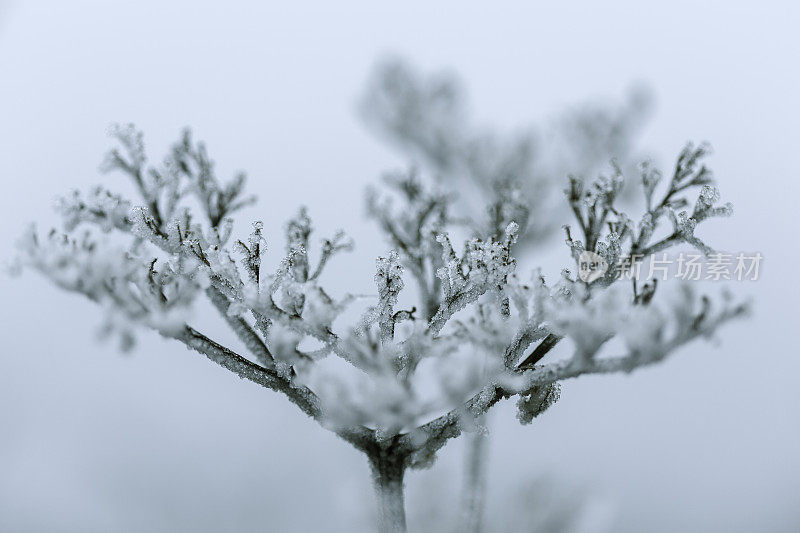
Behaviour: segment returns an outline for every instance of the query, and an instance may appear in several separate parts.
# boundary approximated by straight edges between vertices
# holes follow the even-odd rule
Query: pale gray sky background
[[[262,2],[0,2],[0,249],[10,258],[12,243],[30,220],[54,222],[50,209],[55,194],[117,178],[99,176],[96,169],[108,142],[104,133],[111,121],[133,121],[144,130],[153,157],[159,157],[185,124],[206,141],[222,173],[245,169],[261,202],[241,218],[261,218],[276,249],[283,222],[304,202],[320,227],[343,227],[357,239],[357,252],[338,260],[336,286],[368,291],[375,257],[386,246],[363,220],[363,185],[404,162],[366,132],[354,109],[371,65],[385,53],[397,53],[424,69],[450,68],[464,77],[478,121],[499,128],[514,128],[554,116],[567,105],[593,97],[617,98],[634,82],[647,82],[658,104],[640,144],[668,165],[686,140],[709,140],[724,199],[735,203],[736,217],[704,228],[710,241],[728,249],[764,253],[762,280],[732,288],[755,298],[756,316],[725,328],[719,343],[691,345],[665,364],[626,376],[587,378],[565,383],[562,400],[531,427],[519,427],[510,403],[495,410],[492,420],[490,516],[501,515],[524,484],[546,473],[568,487],[589,487],[613,513],[613,532],[795,532],[800,530],[800,360],[798,356],[798,164],[800,9],[793,1],[551,2]],[[0,531],[350,531],[368,525],[372,504],[366,463],[356,452],[297,413],[283,398],[237,379],[196,354],[149,335],[130,357],[94,340],[100,310],[30,274],[20,279],[0,278]],[[453,444],[432,470],[408,476],[410,514],[433,497],[452,508],[459,474],[460,444]]]

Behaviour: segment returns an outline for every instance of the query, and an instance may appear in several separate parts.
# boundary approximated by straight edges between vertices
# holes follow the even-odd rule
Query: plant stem
[[[462,491],[462,511],[460,531],[467,533],[481,533],[483,529],[483,524],[485,505],[486,483],[486,469],[488,437],[482,430],[478,429],[466,435],[465,471]],[[479,419],[481,425],[485,422],[485,417]]]
[[[406,529],[406,522],[404,504],[404,479],[405,466],[403,458],[392,454],[382,453],[374,455],[369,455],[370,465],[372,469],[373,482],[378,502],[380,531],[384,533],[404,533]]]

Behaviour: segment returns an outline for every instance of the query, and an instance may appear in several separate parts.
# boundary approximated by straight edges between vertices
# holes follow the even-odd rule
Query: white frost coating
[[[77,238],[56,232],[42,238],[32,229],[19,244],[23,263],[37,269],[62,288],[84,294],[105,307],[107,320],[102,329],[105,336],[118,332],[126,349],[133,345],[133,325],[144,326],[169,336],[180,330],[189,316],[192,303],[201,287],[192,280],[193,272],[167,264],[143,260],[138,257],[136,248],[126,249],[110,243],[107,237],[98,238],[87,232]]]
[[[694,235],[705,218],[730,214],[729,205],[717,206],[719,194],[706,167],[699,163],[708,148],[689,145],[683,150],[662,199],[654,196],[661,175],[645,164],[642,181],[647,205],[644,213],[629,217],[614,203],[623,181],[620,169],[590,182],[572,177],[566,197],[576,219],[575,232],[567,225],[567,261],[586,250],[602,256],[610,266],[607,274],[588,283],[577,280],[567,267],[553,284],[539,274],[519,275],[514,243],[523,236],[529,210],[520,205],[520,196],[506,187],[487,209],[491,224],[472,223],[473,234],[456,248],[448,235],[464,222],[449,215],[450,196],[428,190],[414,173],[390,178],[394,202],[373,192],[368,199],[369,211],[387,237],[392,251],[376,261],[376,293],[350,324],[339,324],[344,309],[355,302],[354,296],[336,297],[320,283],[320,275],[334,254],[352,247],[341,231],[316,243],[309,214],[303,208],[285,227],[286,254],[272,270],[264,265],[264,224],[256,222],[250,235],[229,243],[233,226],[230,215],[252,200],[243,196],[244,176],[221,183],[202,143],[193,143],[187,132],[172,149],[163,166],[146,168],[141,134],[129,126],[113,130],[123,149],[111,151],[106,166],[128,174],[140,194],[138,205],[98,187],[85,196],[75,193],[59,201],[64,229],[41,236],[32,228],[19,243],[20,263],[38,271],[61,288],[85,295],[105,308],[101,335],[117,335],[124,350],[130,348],[139,329],[149,329],[179,341],[241,377],[283,394],[303,411],[368,455],[387,519],[385,530],[402,530],[402,476],[406,467],[429,465],[438,450],[503,398],[516,397],[521,423],[529,423],[559,399],[558,381],[593,373],[627,372],[660,361],[691,340],[709,336],[723,323],[747,311],[728,298],[716,303],[683,284],[672,298],[653,285],[637,288],[614,277],[623,256],[645,255],[685,241],[708,253],[712,249]],[[195,304],[210,302],[250,354],[251,361],[188,326]],[[554,363],[546,355],[563,337],[574,342],[574,354]],[[601,353],[609,339],[620,338],[626,353],[614,356]],[[403,306],[408,277],[420,294],[413,306]],[[692,214],[682,209],[691,204],[684,194],[693,187],[700,189]],[[347,372],[319,362],[333,353]],[[651,239],[668,222],[673,232],[657,242]],[[182,200],[191,193],[201,212],[196,213]]]
[[[85,196],[78,191],[73,191],[70,195],[59,198],[56,205],[56,209],[63,218],[64,227],[70,232],[83,222],[94,223],[104,232],[127,227],[130,223],[128,217],[131,207],[131,203],[101,187],[92,188]]]

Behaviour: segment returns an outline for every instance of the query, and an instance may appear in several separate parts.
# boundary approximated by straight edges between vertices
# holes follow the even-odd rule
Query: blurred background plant
[[[525,210],[528,214],[515,213],[519,223],[528,226],[518,244],[527,247],[553,234],[552,230],[567,222],[568,211],[560,197],[566,175],[593,176],[606,168],[612,159],[628,173],[643,159],[638,136],[650,114],[653,98],[649,90],[642,85],[631,88],[619,102],[589,101],[575,104],[557,114],[549,122],[529,125],[519,131],[499,133],[477,125],[470,115],[467,93],[460,79],[451,71],[424,73],[399,57],[386,58],[375,67],[359,106],[364,122],[380,137],[393,145],[410,164],[423,170],[457,199],[457,212],[464,216],[484,211],[487,204],[494,208],[490,222],[496,225],[495,231],[502,232],[502,216],[497,210],[500,206]]]

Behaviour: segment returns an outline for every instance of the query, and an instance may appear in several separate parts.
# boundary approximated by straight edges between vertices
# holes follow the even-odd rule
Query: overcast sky
[[[711,160],[725,199],[735,203],[735,217],[704,229],[708,240],[732,251],[760,251],[765,257],[760,281],[731,285],[732,291],[755,298],[755,317],[724,328],[718,342],[693,344],[662,365],[625,376],[582,378],[564,384],[563,400],[533,425],[520,428],[508,403],[492,415],[490,516],[501,516],[525,484],[546,474],[565,487],[588,488],[602,504],[614,532],[798,531],[800,521],[800,401],[798,345],[798,163],[800,12],[797,2],[688,1],[657,2],[365,2],[170,2],[140,1],[0,2],[0,255],[11,258],[13,242],[31,220],[54,223],[50,208],[56,194],[117,178],[97,175],[110,121],[134,121],[157,159],[185,124],[206,140],[222,174],[245,169],[261,202],[242,216],[261,219],[277,248],[282,224],[303,202],[321,228],[342,227],[357,239],[357,252],[339,259],[334,284],[356,292],[370,288],[375,256],[386,249],[377,232],[363,223],[362,187],[404,162],[369,134],[355,114],[355,103],[373,63],[386,53],[400,54],[423,69],[449,68],[463,76],[478,122],[502,129],[522,127],[590,97],[617,99],[634,83],[648,83],[658,104],[639,145],[667,165],[687,140],[709,140],[716,150]],[[298,414],[283,398],[235,378],[192,352],[147,335],[132,356],[122,356],[94,338],[101,311],[29,274],[19,279],[0,278],[0,529],[11,531],[347,531],[367,525],[372,504],[366,462],[352,449]],[[459,443],[448,446],[433,470],[409,474],[409,513],[436,497],[452,508],[461,458]]]

